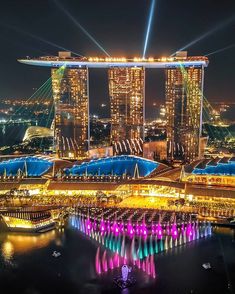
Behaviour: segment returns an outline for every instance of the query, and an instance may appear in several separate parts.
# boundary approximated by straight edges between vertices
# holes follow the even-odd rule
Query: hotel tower
[[[145,77],[145,69],[142,67],[115,67],[108,69],[109,91],[111,111],[111,143],[118,142],[122,142],[123,140],[127,140],[131,141],[137,139],[144,139],[144,115],[145,91],[144,87]]]
[[[201,139],[202,123],[203,86],[204,78],[204,65],[200,64],[199,65],[192,63],[192,65],[187,67],[182,64],[185,60],[190,61],[190,57],[187,57],[187,52],[180,52],[176,55],[176,59],[179,63],[179,66],[168,66],[165,71],[166,76],[165,85],[166,106],[167,126],[167,154],[168,160],[177,160],[185,162],[190,162],[201,157],[200,143]],[[196,61],[196,57],[193,57],[193,61]],[[201,61],[203,57],[199,57]]]
[[[59,68],[52,68],[52,86],[55,109],[55,129],[56,151],[59,158],[81,159],[86,157],[89,143],[89,124],[88,119],[89,115],[88,98],[88,72],[87,67],[79,68],[71,68],[63,66]],[[61,59],[64,56],[60,56]]]

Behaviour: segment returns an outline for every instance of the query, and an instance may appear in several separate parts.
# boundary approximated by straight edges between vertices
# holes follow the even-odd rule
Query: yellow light
[[[9,241],[7,241],[3,243],[2,250],[3,256],[5,260],[10,260],[12,257],[14,253],[14,248],[13,244]]]

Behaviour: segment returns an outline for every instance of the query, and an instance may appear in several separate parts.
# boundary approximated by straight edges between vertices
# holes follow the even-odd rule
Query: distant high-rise
[[[144,94],[145,69],[142,67],[112,67],[108,70],[109,86],[109,92],[111,108],[111,143],[120,142],[124,140],[129,140],[130,142],[136,139],[143,139],[144,135],[144,108],[145,92]]]
[[[165,84],[167,127],[167,152],[168,160],[178,160],[190,162],[200,157],[200,142],[202,123],[203,86],[204,78],[204,65],[200,64],[196,65],[193,61],[202,60],[203,57],[187,57],[187,52],[181,52],[176,55],[176,59],[179,63],[179,66],[166,67],[166,86]],[[187,66],[181,65],[180,61],[185,62],[183,61],[188,61],[192,60],[192,64],[193,65],[187,64]],[[204,57],[205,61],[207,61],[207,57]]]
[[[61,158],[70,158],[77,159],[86,157],[89,143],[89,137],[88,110],[89,112],[88,103],[88,71],[86,67],[80,69],[63,67],[61,68],[52,68],[52,85],[55,108],[55,129],[56,149],[57,155]]]

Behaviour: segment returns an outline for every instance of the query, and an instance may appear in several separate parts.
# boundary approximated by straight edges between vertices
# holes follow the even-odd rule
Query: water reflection
[[[5,261],[10,261],[13,257],[14,251],[14,247],[12,243],[13,242],[7,241],[5,241],[2,245],[2,254]]]
[[[2,244],[2,254],[5,260],[8,260],[12,258],[14,254],[20,254],[28,252],[42,248],[47,247],[49,243],[53,241],[56,237],[56,231],[54,230],[49,232],[48,232],[38,235],[31,235],[15,233],[10,233],[6,234],[6,236]],[[56,243],[61,244],[59,239],[56,239]]]

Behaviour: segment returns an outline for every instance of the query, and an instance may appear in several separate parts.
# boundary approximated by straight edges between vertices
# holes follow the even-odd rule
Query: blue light
[[[27,175],[30,176],[34,177],[36,176],[40,176],[44,174],[52,167],[53,163],[45,159],[34,157],[23,157],[19,158],[11,159],[9,160],[0,162],[0,175],[4,175],[5,172],[7,176],[13,175],[11,176],[16,176],[19,170],[22,172],[27,172]]]
[[[194,169],[192,173],[194,174],[201,175],[222,175],[235,176],[235,162],[231,161],[227,163],[219,163],[215,166],[213,166],[207,165],[204,169],[196,168]]]
[[[87,163],[86,162],[80,165],[75,165],[70,169],[66,169],[66,174],[71,174],[75,176],[80,176],[86,174],[94,176],[97,175],[112,175],[121,176],[126,173],[129,176],[133,177],[136,166],[136,163],[138,166],[139,174],[142,178],[148,175],[154,170],[158,167],[158,163],[153,161],[144,159],[139,157],[133,156],[121,155],[123,156],[118,156],[96,160],[91,161]]]
[[[106,55],[110,57],[110,56],[106,50],[102,47],[88,31],[73,17],[62,5],[55,0],[54,1],[56,4],[68,17],[78,28],[82,30],[82,31],[90,40],[94,42],[97,47],[103,51]]]
[[[145,58],[145,56],[147,48],[149,38],[151,27],[152,22],[153,18],[154,11],[155,5],[155,0],[152,0],[150,8],[150,13],[149,15],[147,28],[145,40],[143,54],[143,58]]]

